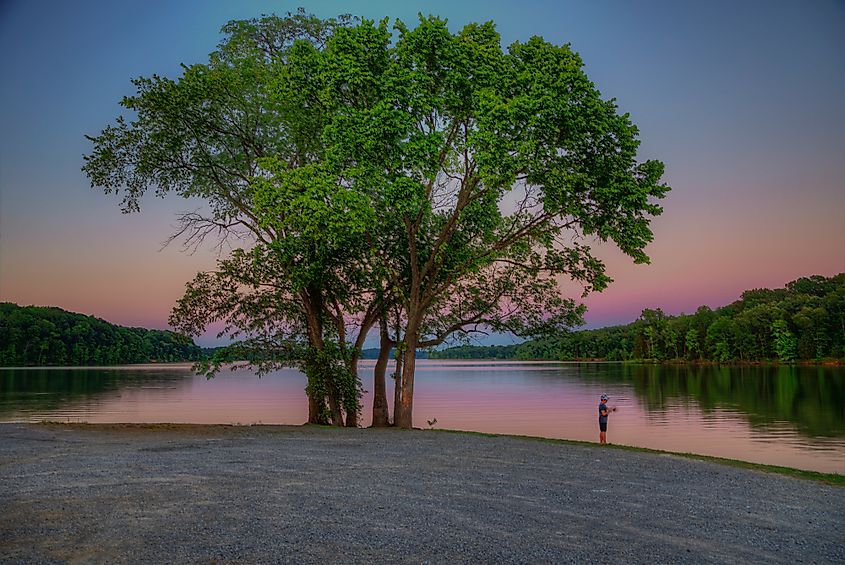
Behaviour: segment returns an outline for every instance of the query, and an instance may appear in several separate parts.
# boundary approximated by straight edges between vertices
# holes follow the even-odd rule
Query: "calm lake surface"
[[[427,421],[436,419],[439,428],[598,441],[597,408],[601,392],[611,395],[609,405],[618,409],[610,415],[608,440],[613,443],[725,457],[827,472],[845,473],[845,367],[682,367],[636,366],[608,363],[540,363],[479,361],[420,361],[416,372],[414,422],[417,427],[428,427]],[[0,369],[0,421],[145,422],[302,424],[307,418],[304,375],[287,368],[260,378],[247,371],[224,371],[212,381],[192,374],[189,365],[147,365],[105,368]],[[371,390],[373,362],[363,361],[360,373],[366,389]],[[371,396],[365,393],[363,426],[370,424]],[[392,401],[392,382],[387,383]]]

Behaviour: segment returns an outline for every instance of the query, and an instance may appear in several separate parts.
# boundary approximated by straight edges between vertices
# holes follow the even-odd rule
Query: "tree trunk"
[[[402,348],[404,341],[402,338],[400,317],[397,311],[394,328],[395,332],[392,342],[396,347],[395,356],[395,369],[392,377],[394,381],[394,392],[393,415],[392,425],[396,426],[400,418],[402,391],[402,373],[403,361]]]
[[[343,426],[344,424],[342,409],[338,400],[338,395],[332,379],[328,379],[326,385],[327,397],[332,420],[332,425],[337,426]]]
[[[346,418],[345,427],[358,427],[358,414],[357,410],[346,410]]]
[[[396,426],[405,429],[412,429],[413,391],[416,354],[416,349],[419,337],[418,335],[420,316],[415,313],[408,316],[408,323],[405,338],[405,349],[402,355],[403,359],[401,391],[401,400],[399,413],[395,423]]]
[[[387,326],[387,321],[383,315],[380,321],[380,347],[378,360],[374,368],[374,386],[372,427],[386,427],[390,424],[389,419],[388,406],[386,394],[386,387],[385,376],[390,354],[390,349],[393,344],[389,336]]]
[[[308,422],[310,424],[323,424],[320,418],[320,408],[319,404],[315,398],[310,394],[308,396],[308,409],[309,407]]]
[[[323,322],[322,317],[323,307],[322,296],[319,289],[311,289],[300,293],[305,309],[309,342],[311,347],[320,352],[325,351],[325,343],[323,337]],[[343,419],[337,391],[332,378],[327,378],[325,384],[326,398],[331,416],[331,424],[337,426],[343,426]],[[319,406],[323,405],[324,400],[319,398],[309,399],[309,412],[312,400]]]
[[[357,391],[358,375],[358,353],[353,353],[350,358],[347,367],[353,379]],[[346,407],[346,427],[358,427],[358,420],[359,410],[357,409]]]
[[[395,371],[393,376],[394,382],[393,426],[397,425],[401,409],[402,389],[402,372],[403,362],[402,364],[403,357],[401,354],[397,354],[396,360]]]

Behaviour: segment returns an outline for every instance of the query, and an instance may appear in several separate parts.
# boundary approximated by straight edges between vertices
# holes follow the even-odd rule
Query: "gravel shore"
[[[0,425],[0,562],[260,563],[654,563],[845,563],[845,489],[820,483],[666,455],[532,441],[518,438],[412,431],[269,426]]]

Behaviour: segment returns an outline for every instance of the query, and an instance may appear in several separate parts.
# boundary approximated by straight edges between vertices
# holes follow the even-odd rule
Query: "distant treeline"
[[[636,321],[628,325],[573,332],[515,345],[479,347],[469,346],[457,347],[431,353],[432,358],[476,358],[574,360],[580,359],[736,362],[749,362],[775,360],[786,362],[845,358],[845,273],[831,277],[813,276],[798,279],[779,289],[757,289],[745,291],[739,301],[715,310],[703,305],[692,315],[667,316],[661,309],[646,309]]]
[[[361,351],[360,358],[369,360],[378,359],[380,350],[377,348],[366,348]],[[429,359],[429,351],[424,349],[418,349],[416,357],[418,359]],[[396,351],[395,348],[391,348],[390,353],[390,359],[395,359],[395,355]]]
[[[68,312],[59,308],[30,306],[22,307],[12,303],[0,303],[0,366],[89,365],[103,365],[157,362],[192,361],[202,358],[202,350],[189,338],[170,331],[151,330],[118,326],[94,317]]]

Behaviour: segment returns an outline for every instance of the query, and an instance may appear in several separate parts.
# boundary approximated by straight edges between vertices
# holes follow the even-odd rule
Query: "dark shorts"
[[[600,431],[602,432],[606,432],[607,430],[607,422],[601,422],[599,423]]]

